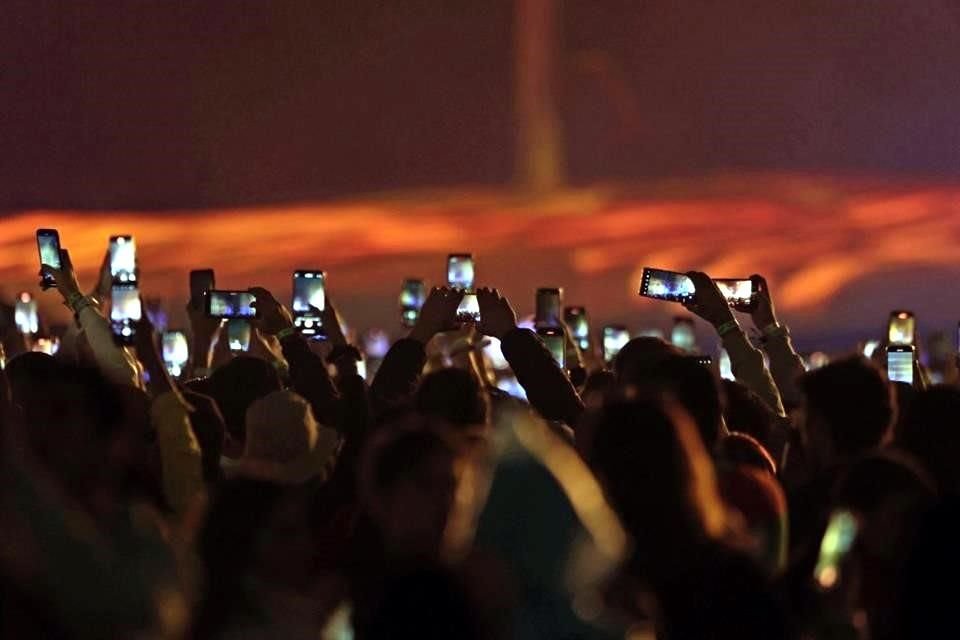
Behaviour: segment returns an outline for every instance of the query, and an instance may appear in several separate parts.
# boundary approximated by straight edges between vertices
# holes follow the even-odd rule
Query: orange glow
[[[330,202],[198,212],[118,212],[22,211],[4,218],[0,272],[7,301],[22,289],[36,290],[38,263],[34,234],[37,227],[57,227],[85,286],[92,283],[111,234],[130,233],[137,237],[144,295],[164,298],[182,307],[190,268],[215,267],[219,287],[245,287],[260,283],[288,298],[292,269],[318,267],[328,271],[330,294],[364,323],[374,316],[371,301],[376,301],[386,327],[403,277],[420,276],[433,285],[442,281],[447,252],[471,251],[477,254],[478,284],[497,286],[518,300],[521,313],[533,304],[533,291],[538,285],[564,285],[569,303],[585,303],[597,317],[616,315],[650,305],[635,296],[641,266],[648,265],[680,270],[703,269],[718,277],[743,277],[762,272],[775,289],[781,311],[800,315],[810,312],[860,279],[893,269],[928,267],[956,270],[960,251],[960,185],[774,174],[732,175],[572,190],[537,199],[491,190],[420,192]],[[57,308],[53,293],[38,296],[47,313]]]

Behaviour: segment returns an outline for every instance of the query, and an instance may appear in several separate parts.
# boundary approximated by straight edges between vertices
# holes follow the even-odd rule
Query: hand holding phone
[[[110,271],[113,284],[133,283],[137,281],[136,243],[133,235],[112,235],[109,243],[110,265]]]
[[[730,306],[719,287],[706,273],[692,271],[687,274],[693,283],[695,290],[693,297],[683,303],[684,307],[711,324],[716,328],[720,327],[729,322],[736,322]]]
[[[582,351],[587,351],[590,347],[590,332],[587,312],[583,306],[569,306],[564,308],[564,322],[569,329],[572,337]]]
[[[477,295],[482,321],[480,327],[481,332],[485,335],[502,340],[505,335],[517,328],[517,316],[516,312],[507,298],[501,295],[497,289],[482,288],[477,291]]]
[[[891,344],[904,344],[911,345],[915,343],[916,325],[915,316],[911,311],[901,310],[896,310],[891,312],[888,324],[888,342]]]
[[[325,274],[322,270],[312,269],[303,269],[293,272],[293,292],[292,309],[295,328],[303,335],[311,338],[324,339],[323,324],[323,311],[326,305],[325,298]]]
[[[475,268],[473,254],[451,254],[448,256],[447,269],[447,283],[450,288],[470,291],[474,288],[475,280]]]
[[[566,338],[562,327],[548,327],[544,326],[537,329],[537,333],[544,342],[558,366],[562,369],[566,367]]]
[[[457,312],[464,297],[464,291],[455,289],[434,287],[430,292],[421,310],[420,316],[409,337],[426,345],[436,334],[454,327],[457,321]]]
[[[559,327],[562,325],[561,319],[562,307],[562,288],[539,288],[536,293],[535,322],[538,326]]]
[[[426,290],[423,280],[417,279],[406,279],[402,286],[399,301],[401,313],[401,324],[406,327],[413,327],[419,317],[420,311],[426,299]]]
[[[912,385],[914,384],[914,371],[915,349],[913,345],[903,344],[889,345],[887,351],[887,365],[888,379],[892,382],[901,382]]]
[[[57,230],[53,229],[38,229],[36,235],[41,269],[46,266],[55,271],[60,271],[62,268],[60,238]],[[44,290],[58,286],[52,273],[42,272],[40,285]]]
[[[190,271],[189,278],[191,301],[196,304],[201,304],[206,294],[215,288],[215,274],[213,269],[204,269],[194,270]]]
[[[136,326],[141,319],[143,312],[139,290],[135,284],[113,285],[111,292],[111,307],[110,316],[111,324],[115,338],[122,344],[133,344],[136,338]]]
[[[224,290],[211,290],[206,297],[206,309],[208,317],[225,319],[244,318],[252,318],[257,314],[254,304],[257,298],[251,291]]]

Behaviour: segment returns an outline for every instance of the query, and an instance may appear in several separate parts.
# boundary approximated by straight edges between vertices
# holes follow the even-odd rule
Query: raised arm
[[[435,335],[454,326],[457,310],[463,297],[463,292],[447,288],[433,288],[426,299],[417,322],[408,337],[394,343],[383,360],[371,385],[371,398],[376,410],[381,411],[386,408],[409,402],[414,394],[426,360],[426,346]]]
[[[689,310],[708,322],[715,328],[730,358],[732,371],[736,379],[754,391],[779,415],[785,415],[779,392],[765,364],[762,353],[752,345],[735,317],[731,308],[715,283],[708,275],[702,272],[691,272],[687,274],[693,282],[696,290],[694,300],[686,305]]]
[[[517,328],[516,314],[509,301],[495,289],[480,289],[477,293],[481,316],[481,331],[486,335],[500,339],[503,354],[513,370],[531,405],[546,419],[563,422],[572,428],[576,427],[584,410],[582,401],[567,376],[560,368],[543,342],[533,331]]]
[[[752,278],[760,283],[760,290],[757,295],[757,304],[751,315],[754,323],[763,336],[762,347],[769,357],[771,373],[786,407],[793,408],[800,406],[802,398],[796,381],[804,374],[805,368],[802,360],[794,348],[788,327],[778,320],[772,296],[766,281],[762,276],[756,275]]]
[[[136,360],[128,350],[116,344],[110,323],[101,313],[98,308],[99,303],[90,297],[82,294],[68,251],[64,249],[61,253],[62,268],[58,270],[48,265],[42,265],[41,274],[52,277],[65,303],[73,312],[78,323],[83,330],[98,367],[108,379],[115,383],[142,388],[142,381],[139,367]]]

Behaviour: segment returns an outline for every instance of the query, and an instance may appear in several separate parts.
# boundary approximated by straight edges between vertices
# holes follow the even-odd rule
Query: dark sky
[[[396,0],[392,2],[295,0],[118,1],[6,0],[0,18],[0,208],[179,208],[310,199],[372,190],[462,184],[504,184],[511,178],[513,162],[511,1],[499,0]],[[722,168],[843,170],[955,176],[960,171],[960,3],[950,0],[565,0],[557,96],[563,122],[571,181],[696,173]]]

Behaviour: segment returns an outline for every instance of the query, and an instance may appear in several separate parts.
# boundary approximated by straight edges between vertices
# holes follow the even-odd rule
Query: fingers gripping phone
[[[116,235],[110,237],[109,248],[111,279],[114,284],[133,283],[137,281],[136,244],[133,235]]]
[[[472,254],[449,254],[447,264],[447,282],[449,287],[456,289],[461,289],[467,291],[472,291],[475,284],[475,268],[474,259]]]
[[[36,235],[40,260],[40,265],[47,265],[58,270],[62,268],[61,258],[60,254],[61,250],[59,235],[56,229],[38,229]],[[50,276],[42,276],[41,283],[42,288],[47,289],[57,286],[55,282]]]
[[[561,369],[565,368],[566,342],[564,331],[562,327],[541,327],[537,329],[537,333],[544,342],[556,362]]]
[[[402,286],[400,296],[401,324],[405,327],[413,327],[419,318],[420,311],[426,299],[426,290],[424,281],[419,279],[406,279]]]
[[[111,292],[111,307],[110,316],[112,329],[117,341],[123,344],[132,344],[135,338],[136,323],[140,321],[143,312],[141,304],[140,294],[136,284],[127,284],[113,285]]]
[[[911,385],[914,384],[914,357],[915,353],[913,345],[898,344],[889,346],[887,352],[887,365],[888,379],[892,382],[903,382]]]
[[[561,327],[562,301],[562,289],[558,288],[539,288],[536,293],[536,304],[535,323],[540,326],[553,327]]]
[[[891,344],[898,344],[913,345],[915,340],[916,326],[915,316],[911,311],[901,310],[896,310],[891,312],[888,324],[888,342]]]
[[[590,345],[589,335],[590,335],[588,316],[584,307],[580,306],[569,306],[564,308],[564,321],[571,332],[572,337],[582,351],[589,349]]]
[[[691,302],[695,295],[695,287],[692,281],[686,274],[648,267],[643,270],[639,295],[653,299],[683,303]],[[760,284],[757,280],[747,278],[739,279],[714,279],[721,293],[731,307],[743,312],[750,312],[756,307]]]
[[[321,314],[325,307],[325,273],[321,270],[296,270],[293,275],[293,295],[292,308],[295,327],[302,335],[319,339],[324,337]]]

